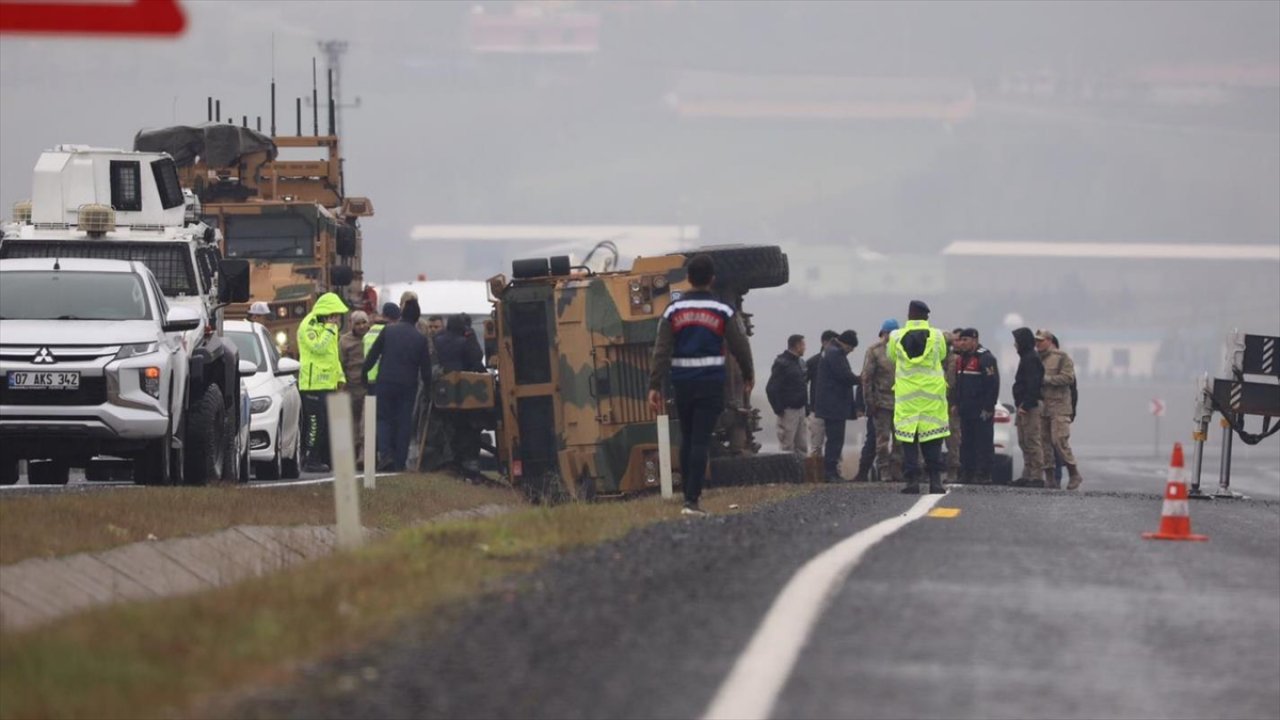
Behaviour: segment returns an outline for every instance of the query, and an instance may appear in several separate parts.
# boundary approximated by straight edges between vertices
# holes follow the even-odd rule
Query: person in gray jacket
[[[847,330],[839,334],[823,352],[818,371],[814,413],[825,422],[824,476],[828,482],[839,482],[843,480],[839,472],[839,466],[843,451],[847,421],[854,418],[854,387],[860,384],[859,377],[853,372],[847,356],[859,345],[856,331]]]

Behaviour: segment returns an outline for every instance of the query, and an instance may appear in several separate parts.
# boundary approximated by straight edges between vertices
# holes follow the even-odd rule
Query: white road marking
[[[321,478],[286,482],[264,481],[255,481],[246,487],[257,489],[272,488],[293,487],[331,483],[335,480],[333,476]],[[401,473],[389,472],[376,473],[376,477],[380,478],[396,476]]]
[[[887,519],[852,535],[814,557],[795,573],[777,598],[703,715],[704,720],[767,720],[805,644],[834,591],[870,548],[909,523],[924,516],[945,494],[930,494],[921,497],[908,511],[899,516]]]

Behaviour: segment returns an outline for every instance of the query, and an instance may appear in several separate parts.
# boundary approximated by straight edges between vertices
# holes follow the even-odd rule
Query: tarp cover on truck
[[[200,157],[208,167],[229,167],[235,165],[241,157],[266,150],[271,160],[277,157],[277,146],[267,135],[248,128],[229,124],[207,123],[199,126],[176,126],[160,129],[139,131],[134,140],[134,151],[163,152],[170,154],[179,167],[190,166]]]

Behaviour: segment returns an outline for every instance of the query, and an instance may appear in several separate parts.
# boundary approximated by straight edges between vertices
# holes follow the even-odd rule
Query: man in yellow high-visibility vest
[[[889,354],[895,369],[894,392],[894,438],[902,445],[904,475],[907,483],[902,493],[920,494],[920,477],[919,454],[923,454],[929,478],[929,492],[943,494],[941,453],[943,442],[950,435],[946,377],[943,364],[947,355],[944,333],[928,324],[930,309],[923,301],[914,300],[909,303],[908,320],[904,327],[892,332],[889,339]]]

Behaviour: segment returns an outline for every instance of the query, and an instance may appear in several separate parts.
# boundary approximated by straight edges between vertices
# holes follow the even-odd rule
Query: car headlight
[[[120,360],[152,353],[157,350],[158,344],[153,342],[153,343],[130,344],[121,346],[115,357],[116,360]]]
[[[269,410],[272,405],[272,398],[268,396],[266,397],[253,398],[250,403],[250,412],[253,414],[260,414]]]
[[[287,346],[288,342],[288,337],[285,331],[278,331],[274,338],[276,343],[279,348],[283,348]]]

